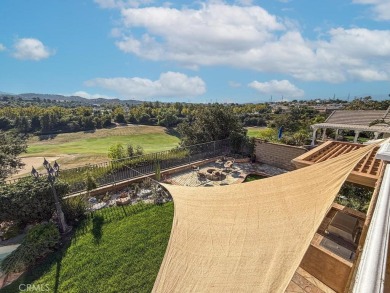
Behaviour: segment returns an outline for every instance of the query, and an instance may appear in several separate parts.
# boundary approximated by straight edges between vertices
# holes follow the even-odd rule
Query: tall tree
[[[0,130],[8,130],[11,126],[11,122],[8,118],[4,117],[0,117]]]
[[[41,128],[41,132],[43,133],[47,132],[51,130],[50,119],[50,115],[47,113],[46,113],[41,117],[40,122]]]
[[[32,115],[31,122],[31,129],[34,131],[39,130],[41,127],[39,116],[35,115],[33,117]]]
[[[8,132],[4,132],[0,131],[0,182],[4,182],[7,177],[13,174],[24,165],[18,157],[18,155],[26,151],[27,147],[26,142],[26,138],[17,134]]]
[[[243,126],[238,116],[234,114],[231,108],[218,104],[214,104],[214,105],[202,107],[198,109],[195,115],[195,120],[192,122],[184,122],[178,125],[178,131],[181,135],[182,145],[188,145],[223,139],[230,138],[239,138],[237,137],[245,138],[246,134],[246,130]]]

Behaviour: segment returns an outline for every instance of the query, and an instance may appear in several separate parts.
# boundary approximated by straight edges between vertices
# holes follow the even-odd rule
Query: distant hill
[[[34,98],[38,98],[42,100],[45,99],[49,100],[77,102],[85,104],[91,104],[89,105],[98,104],[130,104],[135,105],[143,103],[143,101],[135,100],[131,100],[109,99],[103,98],[93,99],[89,99],[78,96],[68,96],[52,94],[43,94],[31,93],[17,94],[13,94],[5,93],[0,91],[0,100],[4,96],[12,97],[17,98],[21,98],[24,100],[31,100]]]

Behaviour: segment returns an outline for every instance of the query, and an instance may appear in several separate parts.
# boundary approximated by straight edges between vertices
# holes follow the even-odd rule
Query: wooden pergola
[[[366,145],[352,143],[333,141],[327,141],[321,145],[292,160],[292,161],[297,168],[305,167],[310,165],[328,160],[343,154],[348,153]],[[375,158],[376,153],[380,147],[376,147],[358,163],[347,179],[347,181],[370,187],[374,187],[377,180],[383,167],[383,161]]]

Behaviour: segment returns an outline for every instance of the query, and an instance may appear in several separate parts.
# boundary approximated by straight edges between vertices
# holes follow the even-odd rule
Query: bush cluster
[[[85,198],[81,196],[77,196],[75,197],[69,198],[63,201],[62,206],[62,208],[67,224],[74,226],[73,225],[80,223],[80,221],[86,217],[85,213],[87,208],[87,204]]]
[[[16,221],[25,224],[49,220],[52,216],[52,214],[55,209],[54,199],[51,187],[46,177],[36,179],[30,177],[26,177],[13,184],[5,184],[0,186],[0,222],[5,221]],[[55,187],[58,197],[60,198],[68,192],[69,187],[67,183],[60,181],[55,181]]]
[[[339,194],[336,198],[336,202],[340,204],[359,211],[365,213],[367,212],[371,199],[373,192],[371,188],[360,186],[350,183],[346,182],[340,190]]]
[[[29,267],[33,265],[40,259],[56,248],[60,239],[60,235],[58,229],[54,223],[42,223],[31,228],[19,247],[3,260],[1,264],[1,270],[7,273],[24,271]]]

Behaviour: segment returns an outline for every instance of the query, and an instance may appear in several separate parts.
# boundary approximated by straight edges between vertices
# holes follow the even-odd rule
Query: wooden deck
[[[354,260],[354,254],[356,251],[357,245],[336,236],[325,233],[328,225],[335,214],[338,211],[348,214],[357,218],[359,222],[359,227],[362,227],[365,218],[365,214],[335,203],[333,204],[313,238],[311,244],[285,292],[289,293],[296,292],[314,292],[318,293],[337,292],[342,292],[346,285]],[[330,248],[323,245],[324,241],[331,241],[335,246]]]
[[[296,271],[293,277],[285,291],[285,293],[309,293],[307,292],[314,293],[333,293],[337,292],[333,290],[320,281],[309,273],[303,269],[299,267]]]

